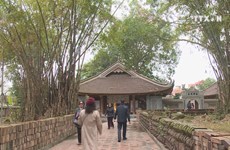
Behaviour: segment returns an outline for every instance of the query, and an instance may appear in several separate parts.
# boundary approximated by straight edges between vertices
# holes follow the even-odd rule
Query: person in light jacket
[[[86,107],[80,112],[79,121],[79,125],[81,125],[82,141],[83,149],[86,150],[98,150],[98,134],[102,135],[102,123],[99,112],[96,110],[95,99],[91,97],[86,101]]]

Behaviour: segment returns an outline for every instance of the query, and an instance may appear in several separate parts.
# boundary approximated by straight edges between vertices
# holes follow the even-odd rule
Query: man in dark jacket
[[[191,110],[192,107],[191,102],[192,101],[188,101],[187,105],[187,109],[190,110]]]
[[[74,118],[78,120],[78,118],[80,114],[81,110],[83,110],[83,107],[84,105],[82,101],[79,102],[79,107],[76,109],[74,117],[76,117]],[[76,123],[77,124],[75,124],[77,128],[78,138],[78,143],[76,144],[80,145],[81,143],[81,126]]]
[[[114,127],[113,121],[114,115],[114,110],[111,104],[109,104],[107,110],[106,109],[106,114],[105,115],[107,116],[108,128],[109,130],[111,126],[113,129]]]
[[[127,118],[130,124],[130,117],[128,107],[126,106],[125,105],[123,100],[121,100],[121,104],[117,107],[116,112],[114,118],[115,120],[117,115],[118,129],[118,142],[122,141],[121,140],[121,130],[123,126],[123,140],[126,140],[127,139],[126,135],[127,123]]]

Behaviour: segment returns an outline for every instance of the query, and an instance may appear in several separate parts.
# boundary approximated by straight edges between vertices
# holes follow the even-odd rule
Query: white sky
[[[190,44],[186,42],[180,42],[179,45],[179,49],[182,51],[180,59],[178,64],[175,70],[175,74],[173,77],[173,78],[175,81],[175,85],[189,84],[194,83],[201,80],[204,80],[209,77],[216,79],[208,59],[207,53],[203,51],[198,50],[195,46]]]
[[[179,48],[182,53],[178,64],[175,70],[175,74],[174,74],[173,78],[175,81],[175,85],[181,86],[183,84],[191,84],[201,80],[204,80],[209,77],[216,79],[208,59],[207,53],[203,51],[198,50],[198,48],[195,48],[197,47],[186,42],[180,42],[179,44]],[[128,14],[129,9],[128,4],[128,0],[123,3],[123,4],[116,13],[115,16],[119,17],[117,18],[121,18],[124,16]],[[123,0],[117,0],[118,3],[122,1]]]
[[[176,68],[175,71],[173,78],[175,81],[175,85],[189,84],[194,83],[198,81],[203,80],[209,77],[214,78],[215,80],[215,76],[212,70],[206,53],[198,50],[195,46],[192,45],[185,42],[180,42],[179,47],[180,50],[182,51],[179,63]],[[121,7],[121,11],[116,12],[116,16],[122,17],[123,15],[127,15],[127,13],[129,9],[127,6],[127,1],[125,1],[125,2]],[[92,56],[89,51],[86,55],[85,62],[89,61],[93,56]],[[11,85],[10,83],[6,82],[5,84],[6,88],[4,88],[4,91],[8,89]],[[122,0],[117,0],[119,5],[119,1],[121,1]]]
[[[201,80],[204,80],[209,77],[212,78],[216,79],[208,59],[207,53],[203,51],[199,50],[195,46],[190,44],[186,42],[180,42],[179,44],[179,48],[181,51],[181,55],[179,59],[179,62],[175,70],[175,73],[173,77],[173,80],[175,80],[175,86],[180,86],[183,84],[191,84],[197,82]],[[85,59],[85,62],[89,61],[93,56],[88,52]]]

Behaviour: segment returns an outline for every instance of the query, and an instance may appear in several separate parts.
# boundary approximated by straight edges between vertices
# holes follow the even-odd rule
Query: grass
[[[216,116],[214,115],[207,115],[191,116],[187,116],[186,114],[185,118],[181,119],[179,119],[179,121],[191,124],[196,127],[206,128],[211,129],[216,132],[219,132],[230,133],[230,114],[227,114],[224,119],[220,120],[216,119]]]

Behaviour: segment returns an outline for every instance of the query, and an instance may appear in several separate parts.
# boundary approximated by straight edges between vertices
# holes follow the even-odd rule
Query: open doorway
[[[199,109],[199,102],[198,104],[197,100],[191,100],[192,108],[190,109]]]

